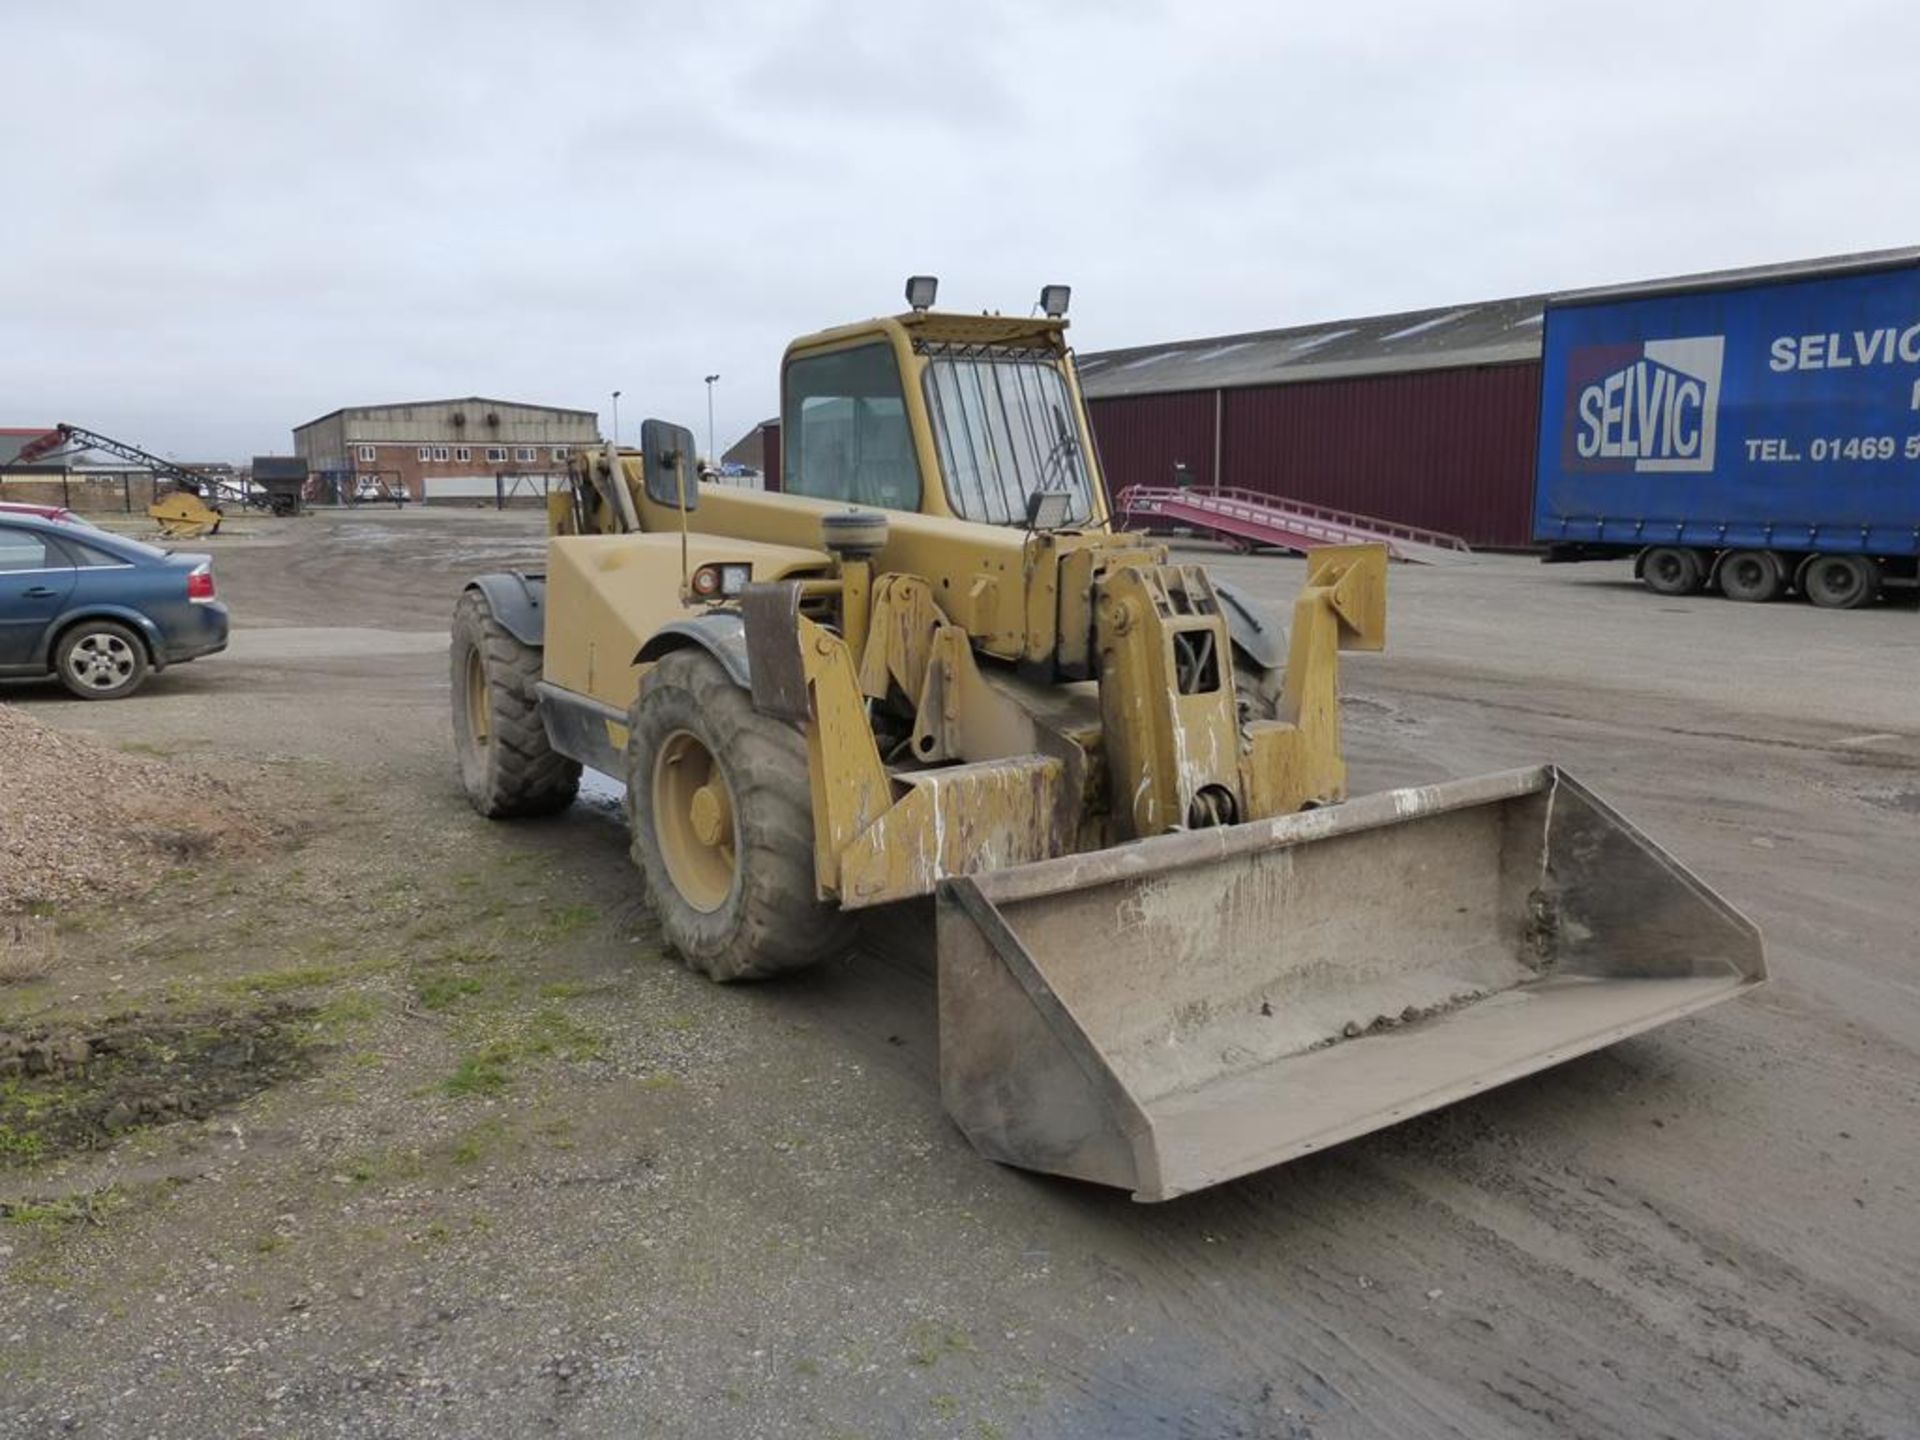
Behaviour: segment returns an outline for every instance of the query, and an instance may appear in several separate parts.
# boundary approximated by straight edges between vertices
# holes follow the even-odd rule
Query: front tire
[[[707,653],[685,648],[664,656],[647,676],[630,717],[627,786],[632,851],[665,938],[690,967],[719,982],[756,979],[809,966],[845,950],[854,924],[835,903],[817,899],[807,746],[799,731],[754,709],[748,694]]]
[[[577,795],[582,767],[551,748],[539,711],[536,687],[543,667],[540,649],[521,643],[495,619],[482,592],[469,589],[454,611],[450,650],[453,732],[463,786],[476,810],[488,818],[519,818],[554,814],[569,805]]]
[[[62,636],[55,650],[55,672],[66,689],[76,697],[88,700],[120,699],[132,694],[142,684],[151,666],[144,640],[128,626],[107,620],[81,621]]]

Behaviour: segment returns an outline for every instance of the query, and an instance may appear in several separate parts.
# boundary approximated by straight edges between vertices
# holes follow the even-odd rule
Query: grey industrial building
[[[539,493],[566,471],[570,451],[598,440],[599,426],[596,412],[473,396],[460,398],[340,408],[294,428],[294,452],[308,463],[319,499],[346,499],[376,484],[420,501],[492,500],[504,495]]]

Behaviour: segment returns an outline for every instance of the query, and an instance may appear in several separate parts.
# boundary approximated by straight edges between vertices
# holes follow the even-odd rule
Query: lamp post
[[[618,403],[623,391],[617,389],[611,392],[612,408],[612,427],[613,431],[612,440],[617,450],[620,442],[619,409]]]
[[[715,449],[714,426],[714,394],[713,387],[721,375],[717,373],[704,376],[704,382],[707,388],[708,412],[708,463],[717,468],[718,458]]]

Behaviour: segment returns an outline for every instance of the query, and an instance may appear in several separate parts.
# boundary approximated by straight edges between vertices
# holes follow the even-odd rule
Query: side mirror
[[[641,436],[645,489],[650,502],[674,508],[695,509],[698,502],[698,458],[692,431],[686,427],[655,419],[643,421]]]

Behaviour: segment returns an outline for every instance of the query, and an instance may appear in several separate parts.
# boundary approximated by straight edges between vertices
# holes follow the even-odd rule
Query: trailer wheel
[[[1756,603],[1771,602],[1781,594],[1785,584],[1784,569],[1778,557],[1770,551],[1754,550],[1735,550],[1723,557],[1718,568],[1717,577],[1722,594],[1730,599]]]
[[[642,874],[664,936],[690,967],[719,982],[756,979],[812,965],[847,949],[854,923],[835,903],[817,899],[808,758],[805,740],[794,727],[756,712],[749,696],[712,657],[694,648],[664,656],[647,676],[630,717],[627,784],[632,856]]]
[[[1656,593],[1668,596],[1683,596],[1697,593],[1705,580],[1705,570],[1698,552],[1686,547],[1662,546],[1648,549],[1641,558],[1640,575],[1647,587]]]
[[[1880,577],[1878,566],[1862,555],[1816,555],[1807,561],[1800,572],[1799,589],[1809,602],[1821,608],[1849,609],[1858,608],[1870,602],[1878,594]]]
[[[453,619],[450,652],[453,733],[462,782],[475,809],[488,818],[518,818],[553,814],[569,805],[577,795],[582,766],[552,749],[539,713],[536,689],[543,665],[540,649],[521,643],[495,619],[482,592],[470,589],[457,604]]]

